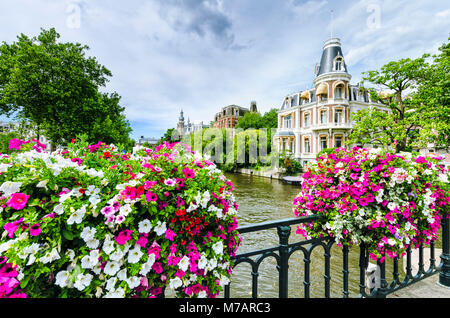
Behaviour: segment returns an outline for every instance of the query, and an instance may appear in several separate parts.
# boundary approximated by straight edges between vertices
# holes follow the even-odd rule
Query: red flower
[[[106,151],[107,152],[104,152],[103,156],[106,158],[110,158],[111,156],[110,152]]]

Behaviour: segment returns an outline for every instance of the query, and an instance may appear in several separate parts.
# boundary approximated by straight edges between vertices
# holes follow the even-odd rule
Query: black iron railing
[[[276,262],[276,267],[278,274],[278,298],[289,298],[288,290],[289,270],[289,260],[292,254],[300,251],[303,255],[304,266],[303,281],[304,297],[309,299],[311,284],[311,271],[310,267],[312,251],[320,245],[324,251],[324,289],[323,294],[326,298],[330,297],[330,283],[331,279],[330,272],[331,250],[335,240],[325,237],[320,239],[304,240],[293,243],[288,243],[291,232],[291,226],[316,221],[320,216],[308,216],[243,226],[238,229],[240,234],[276,229],[279,240],[278,245],[266,248],[238,254],[235,258],[235,267],[243,263],[251,264],[252,288],[251,294],[253,298],[258,298],[258,290],[259,268],[262,262],[268,258],[274,258]],[[424,260],[423,245],[418,248],[418,272],[413,276],[411,263],[412,259],[412,252],[409,248],[406,255],[406,276],[400,281],[399,264],[399,258],[393,259],[392,279],[388,280],[386,276],[386,262],[377,262],[378,269],[375,286],[367,286],[367,271],[369,260],[367,249],[363,245],[359,247],[359,293],[356,297],[385,297],[389,294],[438,273],[439,273],[439,283],[450,288],[450,240],[449,219],[442,219],[442,246],[441,261],[438,265],[435,256],[435,245],[433,241],[430,245],[429,267],[424,269]],[[349,297],[349,248],[345,246],[342,249],[342,296],[345,298]],[[225,287],[224,298],[230,298],[230,289],[233,283]]]

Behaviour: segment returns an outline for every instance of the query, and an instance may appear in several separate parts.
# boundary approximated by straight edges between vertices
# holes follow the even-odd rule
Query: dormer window
[[[337,57],[335,61],[335,70],[338,71],[344,70],[343,69],[343,58],[341,57]]]

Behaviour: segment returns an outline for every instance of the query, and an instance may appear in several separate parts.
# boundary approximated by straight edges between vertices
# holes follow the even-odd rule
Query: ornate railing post
[[[442,220],[442,253],[440,257],[442,261],[440,269],[439,278],[439,283],[444,286],[450,287],[450,225],[449,218],[444,217]]]
[[[277,229],[280,244],[279,245],[279,254],[280,258],[278,267],[279,275],[279,298],[288,298],[288,272],[289,264],[288,266],[289,254],[289,238],[291,230],[290,226],[278,226]]]

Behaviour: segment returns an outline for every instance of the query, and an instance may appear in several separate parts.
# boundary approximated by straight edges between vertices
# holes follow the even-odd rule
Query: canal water
[[[240,226],[268,221],[272,221],[294,217],[292,201],[300,190],[299,186],[286,184],[279,180],[249,175],[229,173],[225,175],[234,183],[234,195],[239,206],[237,218]],[[262,261],[258,271],[258,297],[273,298],[278,298],[278,272],[275,259],[271,256]],[[252,269],[248,263],[241,263],[236,266],[233,271],[232,281],[230,285],[230,298],[251,298],[252,284]],[[324,249],[318,246],[312,253],[310,267],[310,278],[311,282],[310,291],[310,297],[315,298],[324,297],[325,283],[324,274]],[[288,297],[293,298],[304,298],[304,261],[302,252],[294,252],[289,259],[289,286]],[[238,250],[238,254],[260,249],[277,246],[279,241],[276,229],[242,234],[243,243]],[[331,276],[330,287],[330,296],[335,298],[343,297],[343,264],[342,249],[334,244],[331,250],[330,272]],[[350,248],[349,261],[349,297],[356,297],[359,292],[359,247]],[[291,227],[290,243],[297,242],[303,238],[295,233],[296,225]],[[389,279],[389,271],[392,267],[388,259],[386,266],[386,278]],[[437,259],[441,253],[436,253]],[[398,267],[402,268],[401,261]]]

